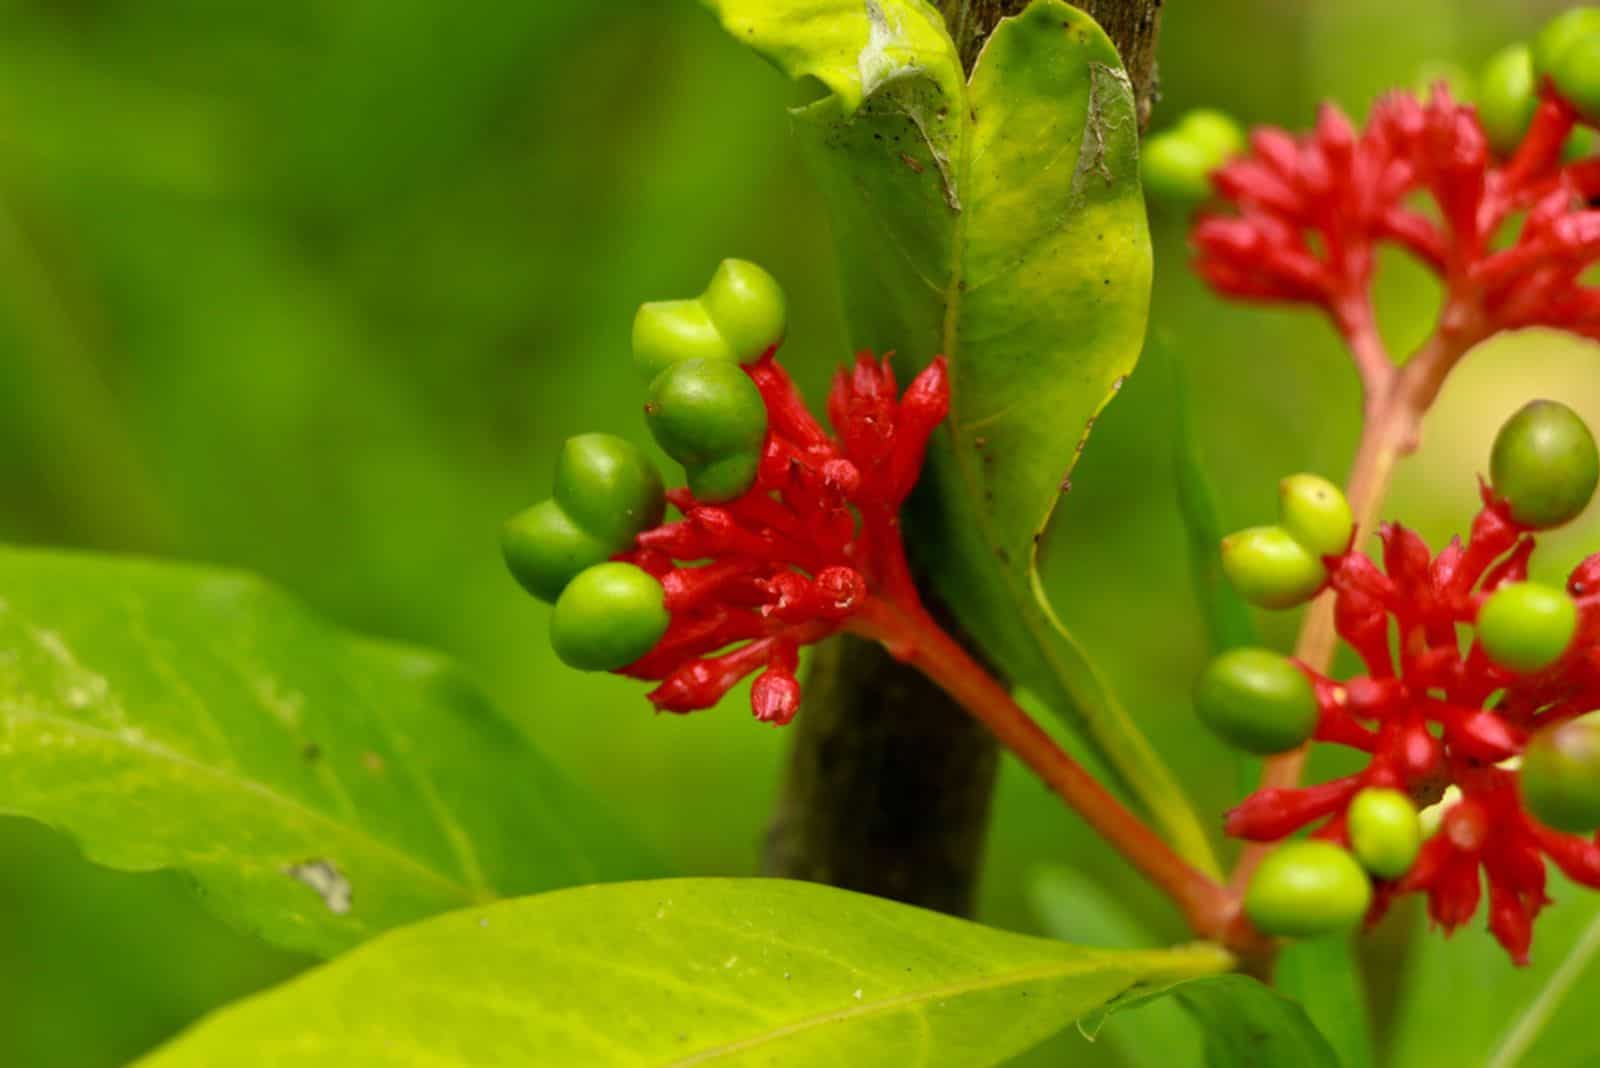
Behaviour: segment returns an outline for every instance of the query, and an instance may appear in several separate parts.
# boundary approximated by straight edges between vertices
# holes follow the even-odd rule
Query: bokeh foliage
[[[464,9],[434,0],[0,0],[0,534],[11,540],[157,553],[250,568],[288,586],[344,625],[445,648],[470,664],[505,709],[572,775],[614,800],[637,831],[686,874],[751,873],[786,739],[729,707],[683,720],[651,717],[635,685],[561,670],[543,639],[546,613],[503,576],[494,539],[501,518],[546,493],[557,442],[602,426],[646,440],[634,394],[618,388],[635,303],[692,291],[723,254],[757,259],[784,281],[794,312],[787,360],[814,397],[844,349],[823,213],[782,118],[791,90],[689,0],[542,1],[482,0]],[[118,1064],[214,1005],[303,966],[222,926],[170,876],[118,876],[89,867],[49,831],[0,821],[0,1064],[73,1067]],[[1186,686],[1205,655],[1202,619],[1191,599],[1172,481],[1169,378],[1152,361],[1100,420],[1046,554],[1056,604],[1205,810],[1219,811],[1236,796],[1233,766],[1188,714]],[[1403,34],[1392,1],[1217,0],[1167,5],[1161,53],[1164,94],[1155,123],[1204,102],[1251,120],[1306,125],[1323,95],[1360,111],[1381,86],[1411,83],[1426,60],[1476,62],[1562,4],[1431,0],[1405,5]],[[1340,475],[1356,438],[1356,386],[1328,329],[1307,315],[1223,306],[1186,274],[1182,218],[1156,212],[1156,324],[1171,331],[1191,385],[1195,435],[1226,528],[1266,516],[1277,476],[1299,467]],[[1558,395],[1600,420],[1595,346],[1532,334],[1503,340],[1468,361],[1429,422],[1426,449],[1403,468],[1392,506],[1436,543],[1465,522],[1496,422],[1533,395]],[[1045,860],[1074,862],[1163,934],[1176,936],[1172,915],[1042,790],[1008,767],[983,891],[987,920],[1028,930],[1027,875]],[[1408,958],[1413,909],[1372,940],[1375,1023],[1388,1036],[1398,1011],[1427,1014],[1405,967],[1493,990],[1503,978],[1475,929]],[[1397,346],[1425,331],[1433,293],[1420,272],[1389,263],[1381,306]],[[1541,566],[1555,575],[1600,541],[1600,516],[1548,539]],[[1584,1028],[1555,1026],[1535,1050],[1541,1064],[1582,1063]],[[1489,1042],[1527,994],[1508,985],[1476,1015]],[[1534,951],[1554,957],[1584,923],[1572,912]],[[1432,1064],[1428,1046],[1400,1033],[1396,1063]],[[1268,619],[1267,634],[1286,643],[1292,620]],[[1088,1055],[1119,1064],[1112,1043]]]

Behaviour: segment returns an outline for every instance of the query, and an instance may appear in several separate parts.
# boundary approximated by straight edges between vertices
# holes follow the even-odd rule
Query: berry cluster
[[[1589,206],[1600,198],[1600,157],[1570,158],[1593,146],[1592,128],[1600,124],[1600,8],[1579,8],[1551,21],[1530,46],[1515,46],[1491,60],[1480,81],[1476,106],[1456,100],[1442,82],[1425,99],[1400,91],[1379,101],[1361,132],[1333,105],[1324,106],[1314,132],[1299,138],[1274,127],[1251,132],[1248,153],[1218,158],[1231,142],[1216,132],[1199,137],[1187,129],[1196,116],[1152,140],[1145,154],[1145,179],[1152,192],[1195,201],[1214,193],[1216,203],[1200,212],[1192,233],[1198,273],[1217,290],[1237,298],[1310,304],[1322,308],[1352,341],[1372,335],[1370,288],[1380,243],[1397,243],[1441,275],[1448,297],[1444,326],[1464,345],[1500,329],[1545,324],[1600,338],[1600,289],[1580,284],[1583,271],[1600,260],[1600,213]],[[1437,210],[1430,213],[1413,202],[1418,191],[1431,195]],[[1203,132],[1218,126],[1214,112],[1199,114]],[[1521,219],[1516,235],[1502,248],[1503,231]]]
[[[837,632],[874,599],[921,612],[906,564],[897,513],[921,471],[928,439],[948,410],[948,381],[943,358],[934,360],[900,396],[889,362],[864,354],[836,376],[827,406],[833,437],[816,422],[774,355],[786,328],[784,295],[770,275],[752,263],[727,259],[699,298],[642,305],[632,329],[635,366],[650,382],[644,414],[657,444],[684,467],[688,486],[666,492],[648,461],[620,439],[591,434],[570,440],[557,461],[554,497],[509,521],[502,544],[511,570],[531,593],[555,603],[550,635],[557,654],[571,666],[656,681],[649,698],[660,711],[685,712],[711,707],[742,679],[759,671],[750,695],[755,718],[778,725],[791,721],[801,700],[796,674],[799,648]],[[663,523],[666,502],[682,517]]]
[[[1308,934],[1380,917],[1396,894],[1426,892],[1432,919],[1451,930],[1477,912],[1481,868],[1489,890],[1489,928],[1518,963],[1526,963],[1534,919],[1546,902],[1544,856],[1579,883],[1600,886],[1600,718],[1584,715],[1600,708],[1600,553],[1577,566],[1563,591],[1526,580],[1535,532],[1568,522],[1587,505],[1600,478],[1600,452],[1583,420],[1562,404],[1538,400],[1517,413],[1496,436],[1483,506],[1465,543],[1457,539],[1435,556],[1414,532],[1394,523],[1382,527],[1383,569],[1349,545],[1353,530],[1350,509],[1337,489],[1312,475],[1284,480],[1280,525],[1244,531],[1223,541],[1224,570],[1245,597],[1265,607],[1287,607],[1331,588],[1337,633],[1362,658],[1368,673],[1340,682],[1263,649],[1230,650],[1207,667],[1196,690],[1197,712],[1221,736],[1255,753],[1281,753],[1312,739],[1353,748],[1371,757],[1364,771],[1318,785],[1260,790],[1227,814],[1228,833],[1252,841],[1277,841],[1316,823],[1311,839],[1282,847],[1257,869],[1245,898],[1246,912],[1260,929],[1275,934]],[[1438,830],[1425,840],[1419,810],[1432,807]],[[1459,631],[1476,630],[1465,650]]]

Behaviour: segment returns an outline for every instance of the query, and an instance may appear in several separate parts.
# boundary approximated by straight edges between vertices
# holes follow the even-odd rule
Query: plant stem
[[[1238,925],[1239,897],[1186,862],[1067,753],[1014,701],[1009,692],[919,607],[894,604],[874,597],[850,625],[855,633],[882,642],[896,658],[918,669],[957,701],[1135,867],[1176,902],[1196,934],[1218,940],[1249,941]]]
[[[1389,362],[1369,316],[1367,328],[1347,336],[1352,352],[1357,354],[1366,392],[1362,430],[1346,489],[1355,520],[1355,544],[1358,548],[1376,531],[1379,514],[1399,459],[1415,451],[1420,442],[1421,423],[1449,373],[1463,353],[1486,334],[1478,320],[1459,305],[1449,305],[1441,319],[1442,325],[1403,367],[1395,367]],[[1314,671],[1325,674],[1330,668],[1338,638],[1334,623],[1334,596],[1326,591],[1307,608],[1293,656]],[[1266,760],[1259,786],[1263,789],[1296,787],[1302,776],[1309,748],[1309,743]],[[1274,843],[1246,843],[1230,883],[1235,890],[1241,890]],[[1375,360],[1381,357],[1386,363],[1380,369]]]

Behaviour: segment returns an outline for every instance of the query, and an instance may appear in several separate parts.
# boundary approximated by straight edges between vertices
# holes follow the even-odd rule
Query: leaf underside
[[[183,1068],[190,1065],[415,1065],[646,1066],[733,1065],[790,1066],[895,1064],[908,1068],[980,1068],[1001,1063],[1104,1003],[1150,984],[1165,984],[1228,967],[1228,954],[1210,945],[1151,951],[1094,950],[999,931],[905,905],[812,884],[771,880],[698,879],[587,887],[458,912],[391,933],[286,985],[221,1011],[139,1064],[147,1068]]]
[[[258,578],[235,573],[133,559],[0,548],[0,812],[33,818],[70,833],[91,860],[122,871],[180,869],[216,913],[280,945],[329,956],[388,928],[474,903],[582,882],[652,873],[648,862],[538,755],[457,668],[435,655],[357,638],[328,625]]]
[[[1039,0],[994,30],[969,81],[935,8],[921,0],[706,0],[729,31],[792,77],[815,79],[832,93],[794,112],[794,124],[830,208],[852,341],[856,348],[896,352],[906,373],[941,353],[951,358],[953,409],[930,454],[929,471],[907,521],[914,551],[965,628],[1008,675],[1066,717],[1189,860],[1215,871],[1209,839],[1174,779],[1047,602],[1037,570],[1038,546],[1095,419],[1137,361],[1148,313],[1151,253],[1137,166],[1138,128],[1131,89],[1112,44],[1090,17],[1060,0]]]

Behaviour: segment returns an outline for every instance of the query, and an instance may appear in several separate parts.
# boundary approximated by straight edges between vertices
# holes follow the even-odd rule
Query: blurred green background
[[[634,394],[615,388],[637,302],[697,292],[720,256],[755,258],[784,281],[794,313],[786,359],[814,397],[845,352],[822,209],[787,135],[783,79],[733,42],[690,0],[476,0],[0,0],[0,534],[11,540],[146,552],[247,567],[271,576],[347,626],[444,647],[466,661],[525,730],[686,873],[752,873],[787,737],[753,724],[739,703],[686,719],[651,717],[637,685],[560,670],[544,641],[545,611],[503,575],[495,543],[500,519],[546,493],[556,443],[598,427],[645,437]],[[202,912],[174,876],[124,876],[89,868],[66,841],[23,821],[0,821],[0,1066],[117,1065],[222,1001],[271,983],[308,963],[257,945]],[[1187,579],[1172,486],[1169,383],[1152,364],[1102,418],[1049,549],[1054,598],[1206,810],[1220,812],[1236,795],[1233,763],[1191,720],[1185,690],[1206,653]],[[1160,126],[1190,105],[1220,105],[1250,121],[1305,126],[1324,96],[1360,113],[1383,86],[1412,83],[1429,60],[1474,64],[1563,5],[1485,0],[1177,0],[1164,13]],[[1310,314],[1224,306],[1187,275],[1182,216],[1157,210],[1157,327],[1172,331],[1192,384],[1200,449],[1230,529],[1270,515],[1276,478],[1298,468],[1341,476],[1356,436],[1357,387],[1329,330]],[[1436,544],[1466,523],[1495,426],[1532,395],[1561,396],[1600,422],[1600,350],[1568,338],[1529,333],[1476,353],[1445,391],[1422,452],[1404,466],[1391,505]],[[1482,1053],[1595,911],[1578,900],[1540,936],[1540,972],[1513,976],[1476,929],[1408,954],[1416,910],[1401,911],[1374,943],[1376,1019],[1393,1064],[1433,1064],[1452,1041],[1466,1064]],[[1174,938],[1174,918],[1038,786],[1006,769],[984,885],[984,919],[1033,930],[1027,887],[1041,863],[1070,861]],[[1385,265],[1384,326],[1399,348],[1425,332],[1435,295],[1422,273],[1397,259]],[[1597,1049],[1569,1002],[1528,1064],[1592,1064]],[[1556,575],[1600,541],[1600,517],[1548,538],[1540,569]],[[1124,1063],[1113,1024],[1093,1048],[1072,1033],[1029,1062]],[[1268,633],[1287,645],[1294,620],[1271,619]],[[1432,1031],[1392,1026],[1398,1008]]]

